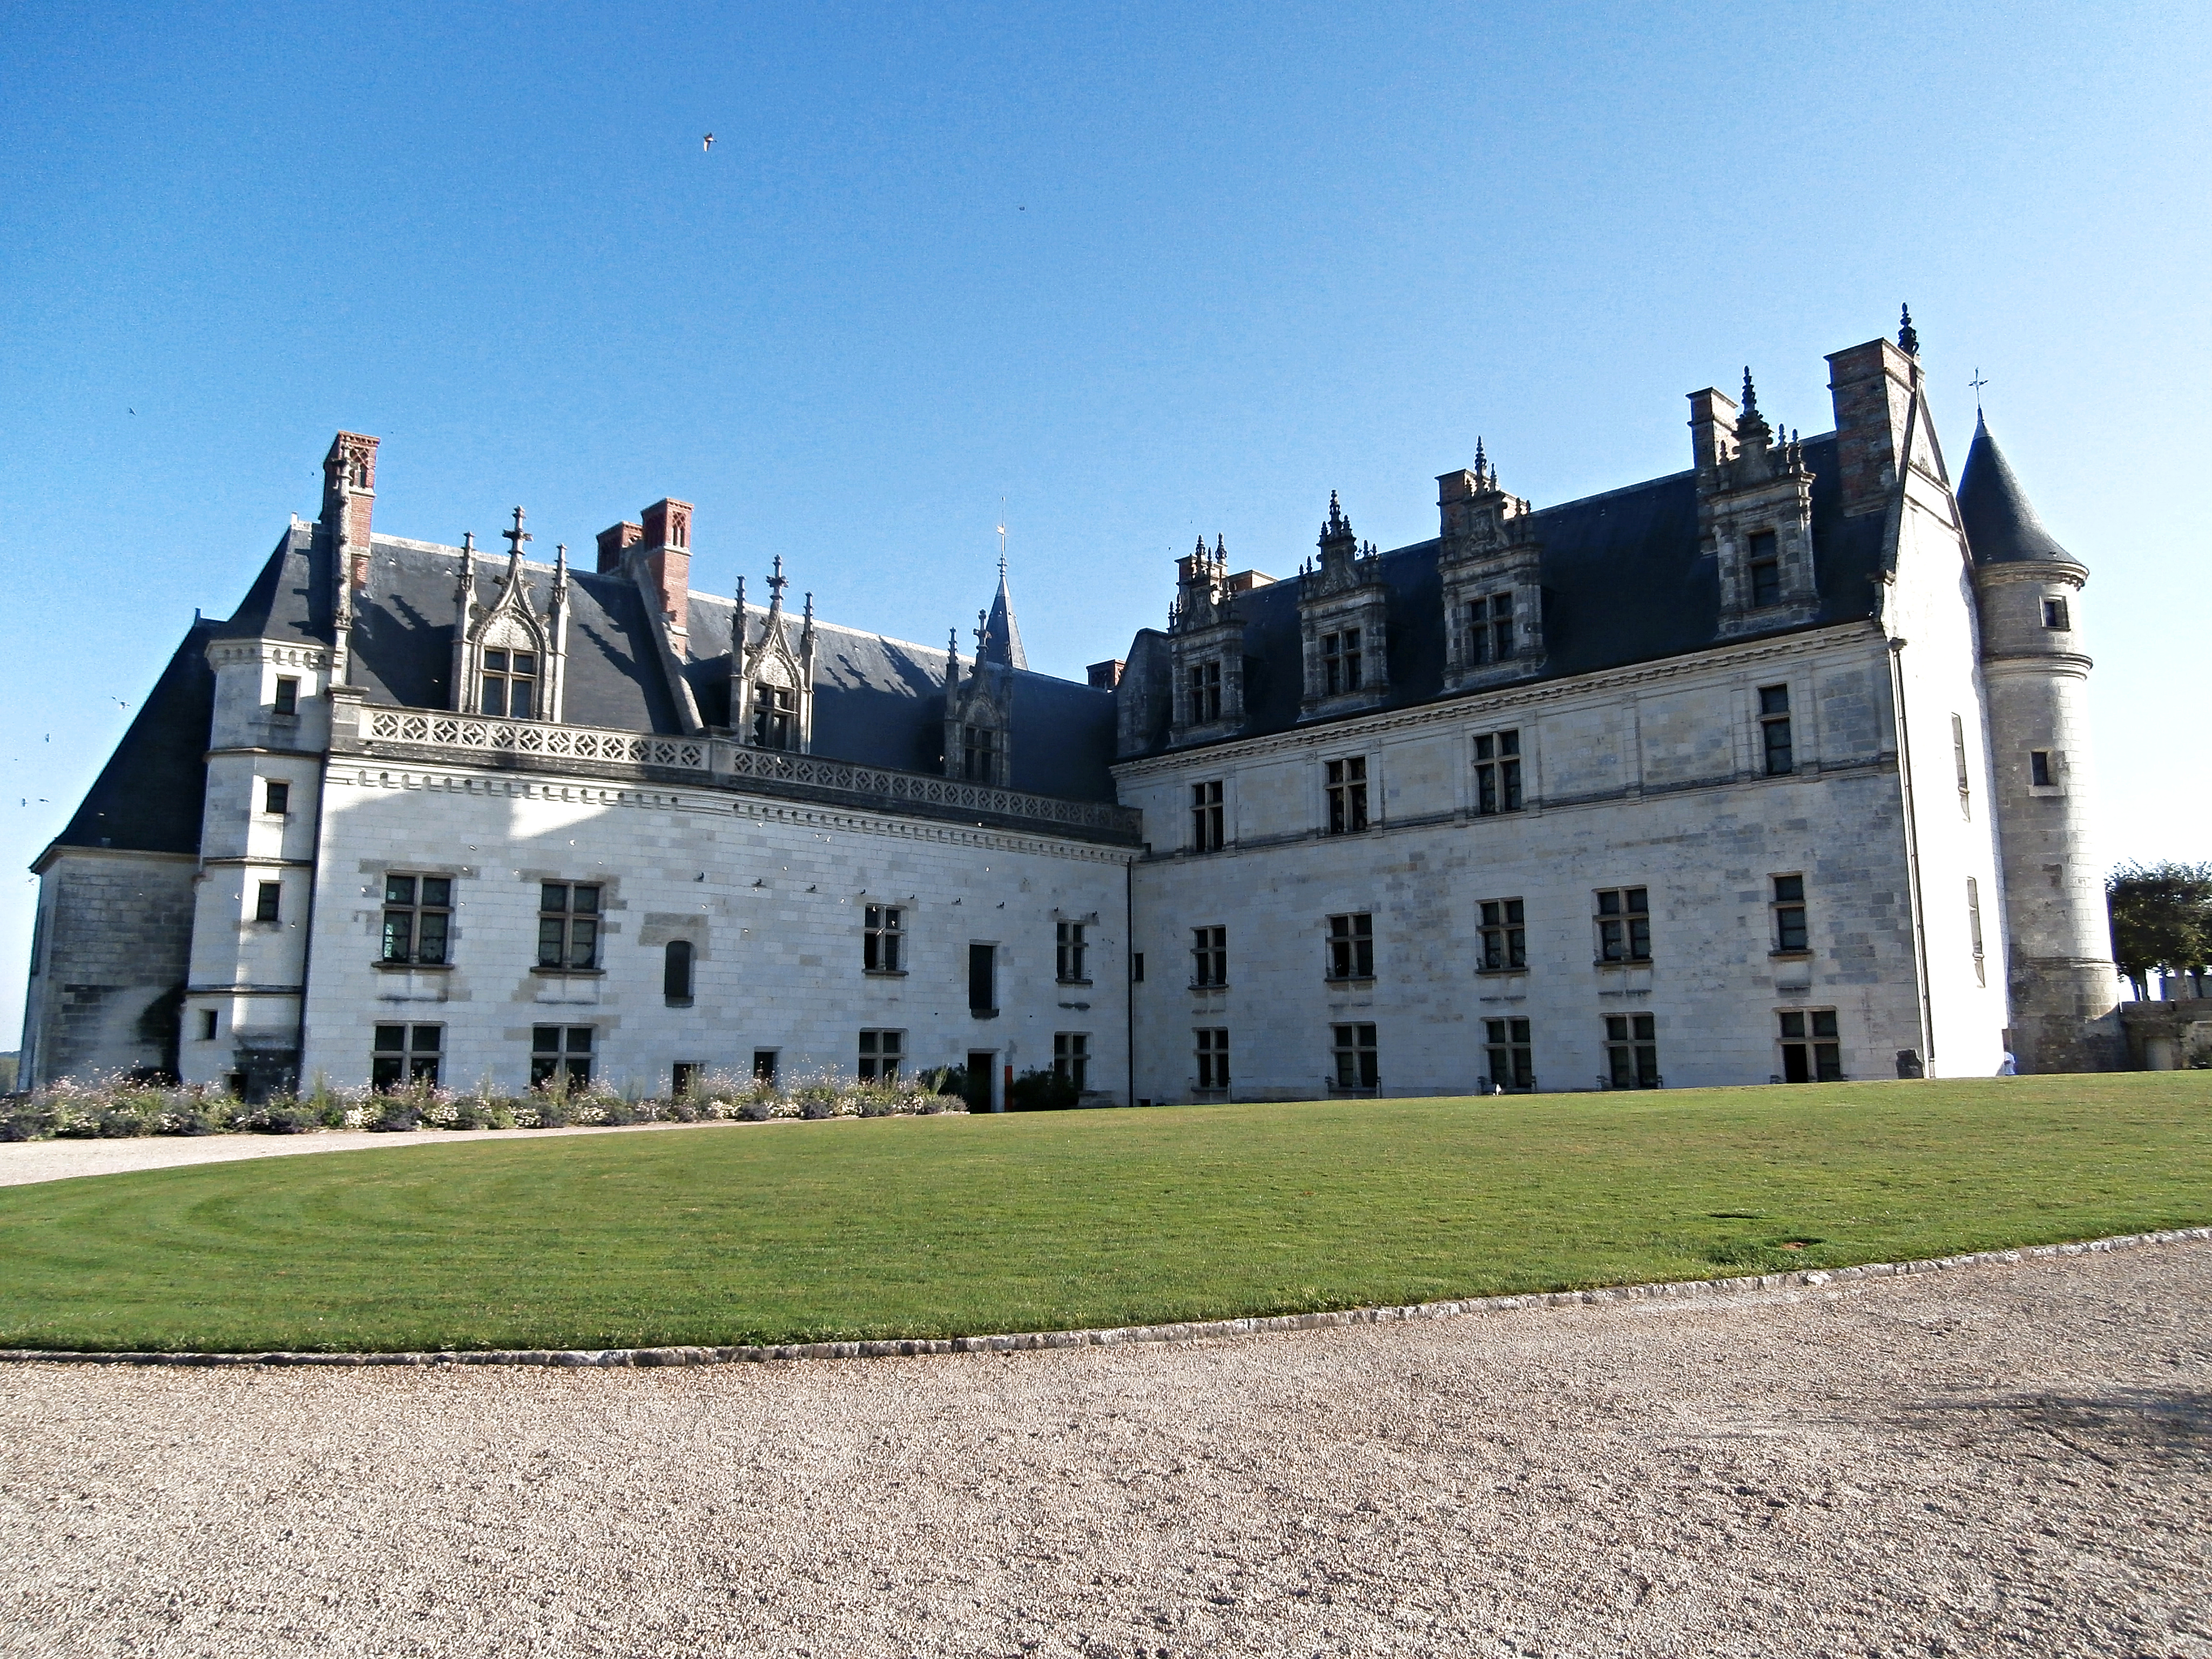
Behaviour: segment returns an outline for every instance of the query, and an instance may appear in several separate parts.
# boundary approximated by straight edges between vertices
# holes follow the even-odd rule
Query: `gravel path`
[[[0,1144],[0,1187],[94,1176],[270,1157],[349,1151],[383,1150],[490,1139],[520,1141],[555,1136],[611,1134],[712,1126],[661,1123],[612,1128],[591,1127],[539,1130],[426,1131],[389,1133],[362,1131],[323,1131],[295,1134],[231,1133],[196,1137],[156,1136],[108,1139],[59,1139]]]
[[[47,1656],[1010,1655],[1375,1654],[2212,1656],[2212,1244],[2178,1244],[1700,1304],[1609,1304],[1160,1347],[649,1370],[236,1370],[0,1365],[0,1653]]]

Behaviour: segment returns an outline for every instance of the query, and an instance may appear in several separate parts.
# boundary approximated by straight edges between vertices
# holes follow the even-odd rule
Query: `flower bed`
[[[967,1109],[957,1093],[939,1093],[939,1073],[878,1084],[824,1073],[801,1076],[785,1085],[709,1072],[680,1097],[647,1097],[600,1089],[539,1088],[518,1096],[483,1085],[462,1092],[422,1083],[385,1091],[318,1084],[306,1092],[251,1103],[206,1085],[170,1086],[131,1082],[120,1076],[62,1082],[0,1103],[0,1141],[243,1133],[290,1133],[332,1129],[384,1131],[520,1129],[643,1124],[926,1115]]]

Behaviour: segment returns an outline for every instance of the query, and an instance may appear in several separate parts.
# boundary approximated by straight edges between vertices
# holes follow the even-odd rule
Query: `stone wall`
[[[22,1044],[22,1085],[30,1088],[66,1077],[88,1078],[110,1072],[173,1067],[178,1060],[177,1032],[191,933],[195,860],[188,855],[61,848],[41,867],[38,915]]]

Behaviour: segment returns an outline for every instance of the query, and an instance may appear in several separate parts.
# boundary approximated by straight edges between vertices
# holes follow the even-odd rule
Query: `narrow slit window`
[[[1978,878],[1971,877],[1966,878],[1967,916],[1969,926],[1972,958],[1978,985],[1986,986],[1986,965]]]
[[[694,946],[690,940],[670,940],[664,947],[664,998],[666,1005],[673,1006],[690,1006],[693,999]]]
[[[1789,690],[1785,684],[1759,688],[1759,696],[1763,767],[1765,776],[1787,775],[1794,770],[1794,756]]]
[[[272,923],[281,920],[281,882],[265,881],[258,883],[254,918],[258,922]]]
[[[1957,787],[1963,817],[1971,817],[1971,779],[1963,718],[1954,712],[1950,717]]]

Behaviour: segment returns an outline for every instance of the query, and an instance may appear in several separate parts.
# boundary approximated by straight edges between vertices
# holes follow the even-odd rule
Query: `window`
[[[1133,952],[1131,956],[1131,982],[1140,983],[1145,981],[1145,957],[1143,952]]]
[[[532,719],[536,701],[537,663],[535,653],[502,650],[485,650],[481,683],[480,709],[484,714],[521,719]]]
[[[1481,816],[1520,810],[1522,805],[1522,763],[1518,730],[1515,729],[1474,737],[1475,811]]]
[[[1655,1017],[1649,1014],[1605,1016],[1608,1072],[1607,1079],[1612,1088],[1653,1089],[1662,1085],[1658,1068],[1655,1036]]]
[[[290,677],[279,677],[275,683],[273,712],[279,717],[295,717],[298,712],[300,682],[298,678]]]
[[[1225,1091],[1230,1086],[1229,1033],[1225,1028],[1202,1028],[1194,1030],[1197,1089],[1203,1091]]]
[[[1225,844],[1225,818],[1223,781],[1212,781],[1192,785],[1192,825],[1194,850],[1200,853],[1218,850]]]
[[[371,1084],[374,1088],[385,1091],[414,1082],[435,1085],[440,1081],[442,1039],[442,1027],[434,1024],[377,1024],[374,1029]]]
[[[258,884],[254,920],[258,922],[276,922],[281,918],[281,883],[265,881]]]
[[[1797,874],[1775,876],[1771,879],[1774,950],[1778,954],[1804,953],[1809,951],[1803,877]]]
[[[1790,1010],[1778,1014],[1784,1080],[1788,1083],[1843,1081],[1837,1012],[1832,1010],[1805,1011]]]
[[[1322,696],[1333,696],[1356,691],[1361,688],[1361,631],[1356,628],[1323,634],[1320,640]]]
[[[213,1041],[217,1037],[219,1016],[216,1009],[199,1010],[198,1018],[198,1034],[200,1041]]]
[[[2037,750],[2030,753],[2032,786],[2045,787],[2053,787],[2053,773],[2051,751]]]
[[[451,917],[452,879],[447,877],[387,875],[385,885],[381,959],[386,963],[441,966],[447,961],[448,932]]]
[[[1524,901],[1515,898],[1480,902],[1480,954],[1479,967],[1482,971],[1503,971],[1525,969],[1527,964]]]
[[[1950,715],[1957,787],[1963,816],[1971,818],[1971,781],[1962,716],[1955,713]]]
[[[1054,1040],[1054,1071],[1056,1077],[1071,1084],[1079,1093],[1087,1090],[1088,1033],[1055,1033]]]
[[[2062,598],[2047,598],[2042,601],[2044,624],[2047,629],[2063,631],[2070,629],[2069,609],[2067,599]]]
[[[1193,930],[1193,987],[1197,988],[1217,988],[1227,985],[1226,926],[1198,927]]]
[[[971,1014],[987,1016],[997,1013],[995,990],[995,945],[971,943],[969,948],[969,1000]]]
[[[1368,791],[1365,758],[1360,757],[1327,761],[1325,770],[1329,834],[1344,834],[1364,831],[1368,827]]]
[[[672,1097],[680,1098],[687,1097],[691,1093],[695,1081],[701,1067],[696,1062],[675,1062],[672,1068]]]
[[[538,965],[542,969],[584,970],[596,968],[601,890],[597,884],[547,883],[541,885]]]
[[[963,777],[969,781],[990,783],[998,781],[999,735],[995,728],[983,725],[969,724],[963,727]]]
[[[1087,924],[1063,921],[1056,923],[1056,977],[1060,983],[1085,984],[1090,983],[1086,969],[1087,942]]]
[[[903,911],[902,907],[870,905],[864,909],[864,972],[896,975],[903,972]]]
[[[1534,1088],[1530,1020],[1521,1018],[1486,1019],[1488,1080],[1498,1089],[1511,1091],[1529,1091]]]
[[[287,781],[271,780],[265,782],[264,793],[264,811],[270,815],[283,817],[289,814],[289,785]]]
[[[791,689],[769,684],[757,684],[754,690],[753,739],[757,747],[788,750],[797,746],[796,696]]]
[[[861,1081],[889,1082],[896,1079],[903,1054],[903,1033],[900,1030],[863,1030],[859,1034],[858,1076]]]
[[[1759,696],[1764,771],[1767,776],[1786,775],[1794,770],[1794,761],[1788,687],[1784,684],[1759,688]]]
[[[1986,965],[1977,878],[1968,877],[1966,881],[1967,913],[1972,961],[1978,985],[1986,986]]]
[[[1217,722],[1222,718],[1222,665],[1218,660],[1189,665],[1187,672],[1189,698],[1189,722],[1197,725]]]
[[[1493,593],[1486,599],[1469,599],[1467,609],[1467,660],[1474,664],[1511,661],[1513,655],[1513,596],[1510,593]]]
[[[1334,1073],[1332,1085],[1334,1091],[1374,1091],[1380,1085],[1375,1024],[1351,1024],[1332,1025]]]
[[[1781,599],[1781,579],[1775,532],[1756,532],[1750,536],[1748,568],[1751,607],[1757,608],[1776,605]]]
[[[671,940],[664,946],[664,999],[668,1006],[690,1006],[693,999],[694,946],[690,940]]]
[[[530,1083],[533,1088],[578,1088],[589,1086],[592,1076],[594,1033],[591,1026],[565,1027],[556,1025],[540,1025],[533,1028]]]
[[[757,1048],[752,1054],[752,1073],[756,1079],[773,1083],[777,1076],[778,1051],[772,1048]]]
[[[1334,980],[1368,979],[1374,977],[1374,952],[1371,915],[1363,913],[1329,916],[1328,921],[1328,978]]]
[[[1596,927],[1598,955],[1600,962],[1643,962],[1650,958],[1650,935],[1647,889],[1638,888],[1601,890],[1596,895]]]

